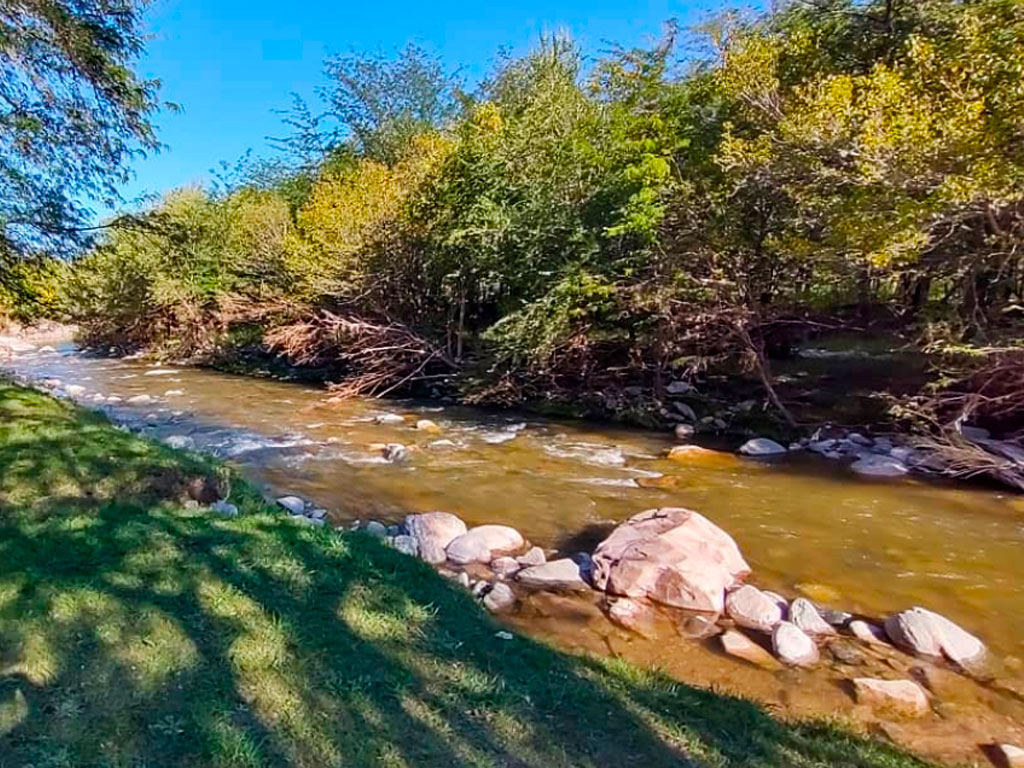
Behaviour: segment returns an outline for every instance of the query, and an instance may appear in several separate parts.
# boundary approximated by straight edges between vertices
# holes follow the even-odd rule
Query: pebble
[[[512,633],[505,631],[500,631],[495,633],[495,637],[502,640],[510,641],[514,639],[514,637]]]

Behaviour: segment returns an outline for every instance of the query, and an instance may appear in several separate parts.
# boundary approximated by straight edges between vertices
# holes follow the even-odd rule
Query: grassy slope
[[[900,767],[922,765],[888,747],[845,735],[825,725],[781,725],[750,703],[691,688],[621,664],[567,655],[524,638],[496,639],[496,627],[464,591],[445,582],[422,563],[388,550],[370,538],[299,527],[264,506],[252,491],[236,484],[234,496],[245,512],[238,520],[218,519],[168,500],[188,477],[214,471],[203,461],[127,435],[97,417],[32,392],[0,384],[0,766],[537,766],[642,766],[695,765]]]

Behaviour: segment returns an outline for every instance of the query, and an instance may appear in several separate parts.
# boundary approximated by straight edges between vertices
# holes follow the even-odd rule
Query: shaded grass
[[[569,655],[520,636],[509,642],[495,637],[497,627],[462,589],[450,585],[420,561],[402,556],[369,537],[300,527],[270,509],[245,484],[235,483],[234,498],[244,515],[229,521],[183,505],[175,498],[188,478],[219,471],[203,459],[137,439],[88,414],[33,392],[0,384],[0,766],[11,766],[593,766],[839,766],[874,768],[924,765],[892,748],[844,733],[827,724],[782,724],[749,702],[689,687],[621,662]]]

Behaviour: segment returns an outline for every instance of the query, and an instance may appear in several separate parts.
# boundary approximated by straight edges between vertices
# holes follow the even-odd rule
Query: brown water
[[[397,522],[406,512],[441,509],[457,513],[470,524],[498,522],[518,527],[533,543],[565,551],[591,548],[611,526],[646,508],[681,505],[702,512],[734,536],[754,569],[753,582],[791,596],[803,593],[844,610],[875,617],[918,604],[942,613],[983,638],[999,659],[1002,677],[1023,693],[1021,661],[1024,655],[1024,504],[1018,496],[971,488],[933,485],[919,480],[867,481],[828,460],[796,455],[772,461],[741,459],[726,467],[683,466],[662,458],[673,442],[670,435],[426,403],[364,400],[330,403],[322,389],[185,368],[156,368],[137,361],[89,358],[64,347],[62,354],[21,353],[9,366],[33,376],[51,376],[87,388],[78,400],[151,395],[158,401],[145,405],[96,403],[118,420],[155,437],[186,436],[190,444],[238,463],[252,478],[278,492],[298,493],[329,509],[337,521],[374,518]],[[678,638],[650,643],[615,631],[595,607],[552,597],[536,597],[511,622],[565,644],[660,664],[684,679],[719,685],[767,700],[797,714],[822,710],[856,717],[857,710],[835,679],[759,671]],[[951,697],[986,710],[953,739],[948,728],[932,736],[957,743],[957,749],[925,744],[924,751],[948,759],[971,758],[965,747],[983,721],[993,736],[1013,741],[1015,721],[1024,720],[1020,694],[1003,696],[977,686]],[[393,465],[380,458],[380,443],[402,443],[413,448],[407,461]],[[413,428],[416,418],[429,418],[441,426],[441,434],[426,434]],[[388,412],[411,416],[401,425],[378,425],[373,418]],[[904,739],[921,747],[919,737]]]

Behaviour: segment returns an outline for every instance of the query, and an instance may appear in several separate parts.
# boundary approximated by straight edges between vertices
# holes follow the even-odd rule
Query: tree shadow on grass
[[[243,516],[229,521],[155,500],[144,482],[128,486],[145,491],[112,499],[51,494],[64,484],[59,466],[82,482],[106,470],[110,455],[132,465],[115,470],[137,479],[177,457],[161,447],[140,449],[131,438],[111,455],[103,444],[122,439],[111,429],[61,435],[62,452],[47,444],[49,425],[33,447],[30,431],[21,433],[16,484],[0,462],[0,485],[19,488],[20,498],[51,495],[44,506],[0,504],[0,766],[530,766],[854,766],[858,768],[921,765],[892,749],[818,725],[782,725],[750,702],[696,689],[616,662],[565,654],[526,638],[498,639],[497,627],[464,591],[446,582],[423,563],[396,553],[370,537],[304,528],[266,510],[252,491],[240,490]]]

